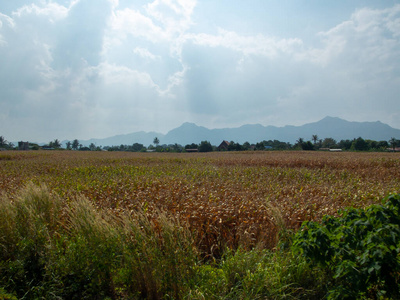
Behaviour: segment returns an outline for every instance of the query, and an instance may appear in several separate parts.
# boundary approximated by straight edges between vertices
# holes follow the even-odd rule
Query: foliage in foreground
[[[314,222],[305,222],[295,238],[294,246],[301,250],[304,255],[311,262],[318,264],[333,276],[329,292],[328,299],[357,299],[389,297],[391,299],[400,299],[400,195],[391,195],[384,200],[388,201],[383,205],[374,205],[364,210],[351,208],[343,211],[341,217],[334,217],[328,216],[324,217],[321,224]]]
[[[21,299],[164,299],[232,299],[281,298],[285,295],[289,298],[311,298],[317,293],[315,277],[324,278],[316,275],[318,269],[311,267],[303,258],[293,256],[290,252],[280,251],[274,253],[268,250],[234,251],[226,249],[224,256],[219,260],[205,259],[197,249],[191,233],[185,225],[161,212],[157,218],[149,218],[144,211],[138,211],[116,217],[103,210],[95,209],[86,199],[81,197],[66,203],[58,196],[49,192],[46,188],[29,185],[12,200],[3,195],[0,199],[0,271],[0,297],[7,299],[14,297]]]
[[[149,217],[145,210],[138,210],[116,216],[108,211],[95,208],[89,201],[82,197],[66,201],[43,187],[28,185],[12,200],[3,195],[0,199],[0,298],[37,299],[205,299],[322,299],[327,296],[333,298],[398,297],[399,251],[399,218],[400,196],[391,196],[385,206],[373,206],[364,211],[352,209],[344,212],[341,218],[326,217],[321,225],[311,222],[305,223],[303,229],[294,238],[294,252],[289,244],[293,236],[282,227],[281,242],[274,251],[257,248],[250,250],[224,248],[221,259],[205,258],[199,250],[192,232],[176,218],[161,211]],[[305,255],[296,255],[299,247]],[[362,289],[362,282],[368,283],[366,289]]]

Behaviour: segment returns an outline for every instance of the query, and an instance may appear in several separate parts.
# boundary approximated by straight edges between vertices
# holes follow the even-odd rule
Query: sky
[[[15,0],[0,2],[0,135],[11,141],[25,141],[48,142],[53,140],[101,138],[140,131],[151,131],[166,133],[187,121],[210,129],[238,127],[245,124],[256,124],[280,126],[297,125],[318,121],[326,116],[340,117],[349,121],[379,121],[400,129],[400,2],[392,0],[326,0],[247,0],[153,0]]]

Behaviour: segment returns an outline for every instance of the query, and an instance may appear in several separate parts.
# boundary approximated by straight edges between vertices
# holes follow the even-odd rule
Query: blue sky
[[[350,121],[380,121],[400,129],[400,3],[396,1],[321,1],[311,0],[287,1],[251,0],[247,1],[175,0],[136,1],[126,0],[40,0],[34,1],[14,0],[0,2],[0,135],[11,141],[25,140],[47,142],[51,140],[100,138],[138,131],[154,131],[165,133],[185,122],[192,122],[208,128],[238,127],[244,124],[283,125],[299,125],[320,120],[326,116],[340,117]]]

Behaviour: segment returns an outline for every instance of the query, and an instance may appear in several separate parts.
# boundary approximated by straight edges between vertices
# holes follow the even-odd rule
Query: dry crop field
[[[144,211],[150,219],[162,210],[170,217],[188,226],[195,235],[198,246],[208,255],[218,255],[223,246],[236,247],[240,245],[245,248],[260,244],[269,249],[275,246],[277,232],[283,227],[296,230],[304,220],[318,220],[327,214],[336,214],[338,209],[349,206],[362,207],[378,202],[389,193],[400,192],[400,157],[398,153],[312,152],[293,151],[283,152],[258,152],[170,153],[88,152],[68,151],[40,151],[18,152],[0,152],[0,190],[11,196],[29,182],[45,185],[67,201],[78,195],[84,195],[100,209],[112,210],[117,215],[138,210]]]

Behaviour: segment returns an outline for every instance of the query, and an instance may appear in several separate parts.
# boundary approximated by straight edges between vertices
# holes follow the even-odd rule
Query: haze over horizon
[[[320,1],[314,0],[287,1],[169,0],[140,1],[117,0],[15,0],[0,2],[0,134],[8,140],[27,140],[44,142],[52,140],[103,138],[115,135],[141,131],[166,133],[186,122],[209,128],[231,128],[249,124],[257,124],[279,126],[304,124],[320,120],[327,116],[339,117],[349,121],[378,121],[400,129],[400,4],[393,0]]]

